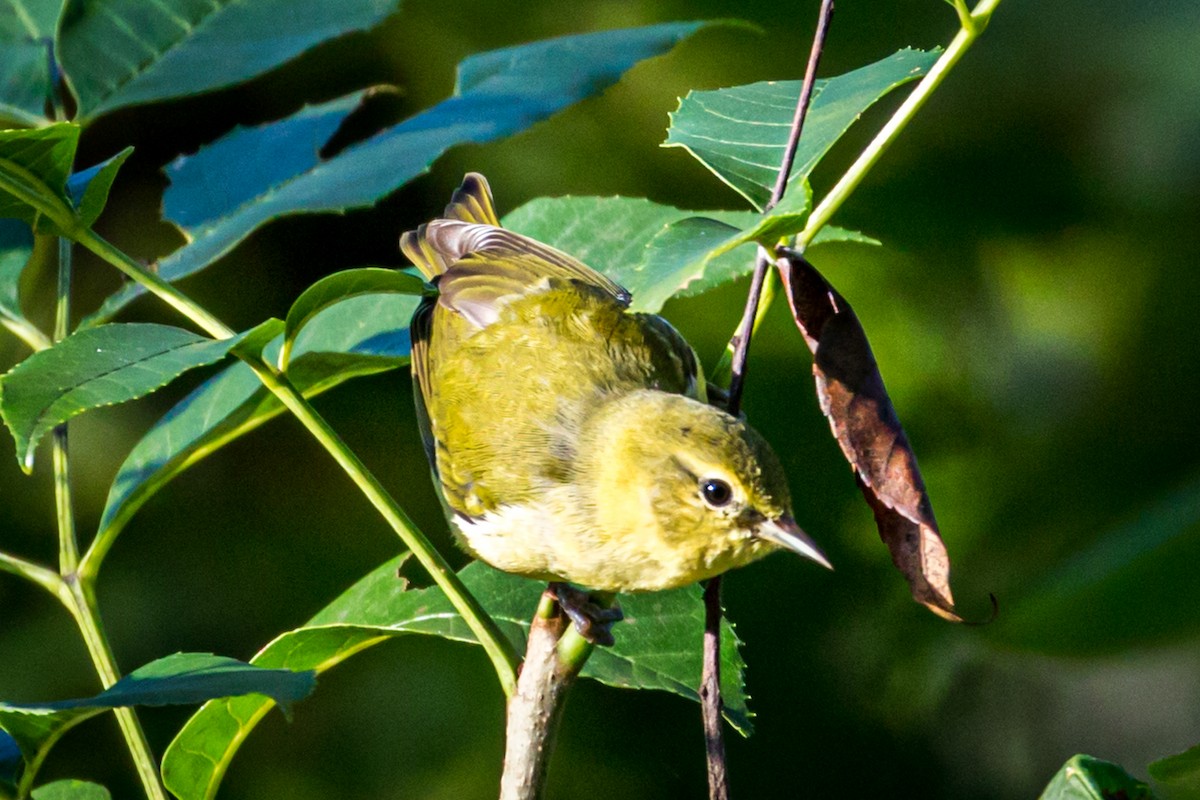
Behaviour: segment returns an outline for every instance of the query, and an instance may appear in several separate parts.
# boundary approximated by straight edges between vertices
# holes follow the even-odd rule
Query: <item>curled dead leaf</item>
[[[776,262],[794,319],[814,356],[814,375],[820,405],[874,515],[880,536],[888,547],[895,565],[907,578],[914,599],[948,620],[959,622],[949,583],[950,564],[915,457],[889,398],[863,327],[846,301],[801,254],[781,247]]]

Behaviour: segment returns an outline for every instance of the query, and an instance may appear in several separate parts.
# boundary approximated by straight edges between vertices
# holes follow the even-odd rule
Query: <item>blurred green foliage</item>
[[[881,238],[882,249],[831,245],[813,258],[859,313],[922,466],[954,566],[956,596],[968,616],[986,616],[988,591],[999,596],[1000,620],[981,629],[948,625],[909,601],[813,397],[809,354],[779,303],[753,350],[745,411],[786,459],[800,520],[839,569],[828,575],[782,555],[736,573],[725,583],[729,613],[744,641],[757,734],[728,744],[734,795],[1033,798],[1070,755],[1085,751],[1145,777],[1145,764],[1200,739],[1200,608],[1192,566],[1200,562],[1200,436],[1197,430],[1200,275],[1186,256],[1199,247],[1200,8],[1188,0],[1164,0],[1151,8],[1117,1],[1007,2],[975,48],[833,222]],[[709,16],[742,16],[765,31],[711,30],[634,72],[614,89],[504,143],[455,149],[430,172],[368,212],[285,220],[256,233],[227,259],[183,287],[239,329],[283,313],[304,287],[339,268],[399,263],[396,236],[435,213],[468,168],[488,174],[503,213],[540,194],[628,194],[684,208],[741,208],[740,198],[679,150],[661,149],[668,113],[688,90],[800,76],[817,4],[598,1],[565,13],[559,2],[410,2],[378,28],[325,46],[246,85],[205,97],[118,111],[97,121],[81,142],[82,167],[134,145],[99,227],[130,253],[153,258],[180,244],[179,234],[157,220],[163,164],[240,124],[258,124],[369,83],[397,83],[401,93],[380,93],[352,127],[400,119],[449,93],[453,65],[472,52],[569,32]],[[140,510],[109,559],[99,597],[119,660],[126,669],[180,649],[246,658],[396,552],[397,541],[297,423],[281,418],[195,467]],[[268,717],[243,749],[223,787],[224,798],[493,797],[500,772],[503,703],[479,649],[416,638],[387,643],[327,674],[290,723]],[[550,797],[698,797],[705,789],[698,709],[677,697],[580,684],[572,694],[550,780]],[[420,448],[404,374],[354,380],[316,403],[446,551],[452,552]],[[96,681],[69,618],[37,588],[0,578],[0,696],[16,701],[94,694]],[[957,25],[950,7],[936,0],[839,5],[821,72],[837,75],[904,47],[943,44]],[[82,417],[71,425],[80,526],[98,518],[114,471],[142,432],[189,384],[160,397]],[[52,561],[55,550],[49,470],[22,477],[13,458],[0,458],[3,536],[8,549]],[[105,717],[71,732],[42,776],[96,779],[122,798],[138,792],[113,720]],[[665,307],[711,366],[741,313],[742,284]],[[885,99],[815,173],[819,195],[896,103]],[[118,282],[112,270],[81,254],[76,308],[87,314]],[[146,708],[141,715],[160,754],[188,711]],[[120,318],[175,322],[170,313],[143,297]],[[40,275],[27,307],[49,309],[54,276]],[[13,338],[1,338],[0,359],[7,366],[25,354]]]

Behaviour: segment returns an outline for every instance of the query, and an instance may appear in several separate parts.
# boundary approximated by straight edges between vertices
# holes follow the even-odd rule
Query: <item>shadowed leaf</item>
[[[270,697],[285,709],[311,692],[315,684],[314,672],[267,669],[246,664],[234,659],[201,653],[178,653],[155,661],[134,671],[95,697],[35,704],[0,704],[0,726],[17,746],[24,761],[20,776],[21,785],[29,785],[49,750],[70,729],[85,720],[112,708],[137,705],[152,706],[194,704],[221,697],[257,694]],[[0,741],[0,753],[5,748]]]
[[[466,143],[483,143],[509,136],[585,98],[603,91],[639,61],[664,53],[680,41],[712,22],[685,22],[563,37],[471,56],[460,63],[455,91],[450,98],[325,160],[312,159],[286,174],[272,172],[271,183],[232,190],[219,187],[244,180],[236,166],[245,159],[224,148],[220,162],[210,153],[222,143],[201,150],[186,163],[195,170],[202,163],[209,179],[170,187],[165,197],[166,209],[202,207],[208,211],[204,220],[189,214],[183,229],[190,242],[159,262],[159,274],[171,282],[204,268],[225,254],[259,226],[286,215],[341,211],[369,206],[427,170],[449,148]],[[105,319],[143,291],[134,283],[110,297],[92,318]],[[259,129],[253,142],[295,124],[293,117]],[[214,190],[237,201],[221,202],[210,195]],[[262,175],[256,169],[251,176],[256,182]]]
[[[1132,777],[1117,765],[1082,754],[1070,758],[1049,783],[1039,800],[1153,800],[1154,796],[1148,786]]]
[[[408,556],[400,556],[375,569],[317,615],[307,625],[277,637],[253,658],[255,665],[324,671],[386,638],[407,633],[421,633],[471,643],[476,639],[437,587],[410,590],[397,571]],[[616,646],[595,650],[582,674],[615,686],[663,689],[695,700],[700,671],[700,634],[703,609],[698,589],[692,588],[621,598],[626,620],[615,629]],[[166,786],[183,800],[213,797],[230,762],[241,743],[271,706],[270,701],[250,697],[208,702],[185,725],[164,755],[163,773]],[[460,571],[464,583],[506,633],[522,650],[527,628],[545,584],[500,572],[476,561]],[[745,733],[750,723],[742,681],[743,668],[732,627],[726,624],[723,652],[724,691],[728,718]]]
[[[20,285],[21,277],[32,253],[34,241],[32,232],[28,225],[20,221],[11,219],[0,219],[0,315],[13,320],[25,321],[20,299]]]
[[[30,127],[45,123],[44,109],[51,87],[49,44],[54,38],[63,0],[41,0],[31,3],[26,0],[0,0],[0,77],[0,127],[8,127],[5,122]]]
[[[777,261],[793,317],[814,356],[813,368],[820,405],[874,515],[881,538],[887,544],[895,564],[907,578],[914,598],[941,616],[959,622],[949,584],[950,565],[914,455],[886,391],[865,332],[850,306],[807,261],[798,255],[786,255]]]
[[[67,181],[67,188],[83,226],[90,227],[101,214],[107,202],[109,191],[118,171],[124,162],[133,151],[133,147],[128,147],[106,160],[90,168],[73,174]]]
[[[371,27],[395,9],[399,0],[341,0],[335,4],[321,0],[154,0],[107,0],[101,3],[73,0],[64,15],[58,52],[78,101],[80,119],[87,120],[118,108],[204,92],[245,81],[291,59],[327,39]]]
[[[1157,760],[1149,764],[1147,770],[1154,780],[1166,786],[1170,791],[1170,797],[1174,800],[1193,800],[1200,797],[1200,745],[1196,745],[1181,753]]]

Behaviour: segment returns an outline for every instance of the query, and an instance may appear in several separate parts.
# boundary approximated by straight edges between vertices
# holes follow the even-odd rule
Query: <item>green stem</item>
[[[34,351],[48,349],[52,344],[50,340],[42,331],[26,320],[12,317],[0,313],[0,324],[21,340]]]
[[[60,573],[67,576],[77,569],[79,557],[71,491],[68,449],[68,423],[62,423],[53,429],[53,465],[57,524],[59,539],[59,553]],[[72,242],[62,236],[58,241],[59,248],[56,314],[54,332],[54,341],[59,342],[69,334]]]
[[[492,662],[505,695],[511,697],[516,689],[516,668],[519,658],[511,643],[500,630],[492,618],[463,584],[455,572],[370,471],[290,382],[270,365],[258,358],[245,358],[246,363],[255,371],[261,381],[308,430],[336,461],[407,546],[445,594],[477,638]]]
[[[76,225],[68,232],[73,239],[128,276],[142,285],[215,339],[226,339],[235,336],[235,332],[197,303],[162,278],[146,269],[136,261],[89,229]]]
[[[796,248],[802,251],[852,193],[890,145],[982,32],[1000,0],[981,0],[950,44],[935,64],[833,188],[822,200],[811,214],[803,231],[798,235]]]
[[[65,604],[68,603],[69,592],[61,576],[51,570],[21,558],[4,552],[0,552],[0,570],[28,580],[40,586],[45,589]]]
[[[751,338],[755,335],[766,316],[777,294],[781,282],[776,271],[772,270],[767,273],[751,330]],[[729,386],[736,339],[743,334],[740,327],[728,344],[719,361],[713,370],[710,379],[713,384],[725,388]]]
[[[76,581],[69,581],[66,603],[80,630],[97,673],[105,689],[112,686],[119,678],[120,674],[100,620],[94,593],[90,586]],[[147,797],[151,800],[167,800],[167,796],[160,782],[156,762],[136,714],[129,708],[116,708],[114,712],[132,755],[135,766]]]

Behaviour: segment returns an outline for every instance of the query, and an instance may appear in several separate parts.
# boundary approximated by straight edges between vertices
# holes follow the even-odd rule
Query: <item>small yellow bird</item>
[[[828,562],[793,519],[786,475],[769,444],[744,422],[706,402],[706,386],[693,349],[661,316],[629,312],[630,293],[605,276],[554,248],[500,227],[486,179],[468,173],[442,217],[401,236],[400,247],[438,292],[420,305],[412,320],[414,391],[423,441],[453,528],[467,551],[502,571],[603,592],[639,592],[672,588],[709,578],[784,547],[827,566]]]

